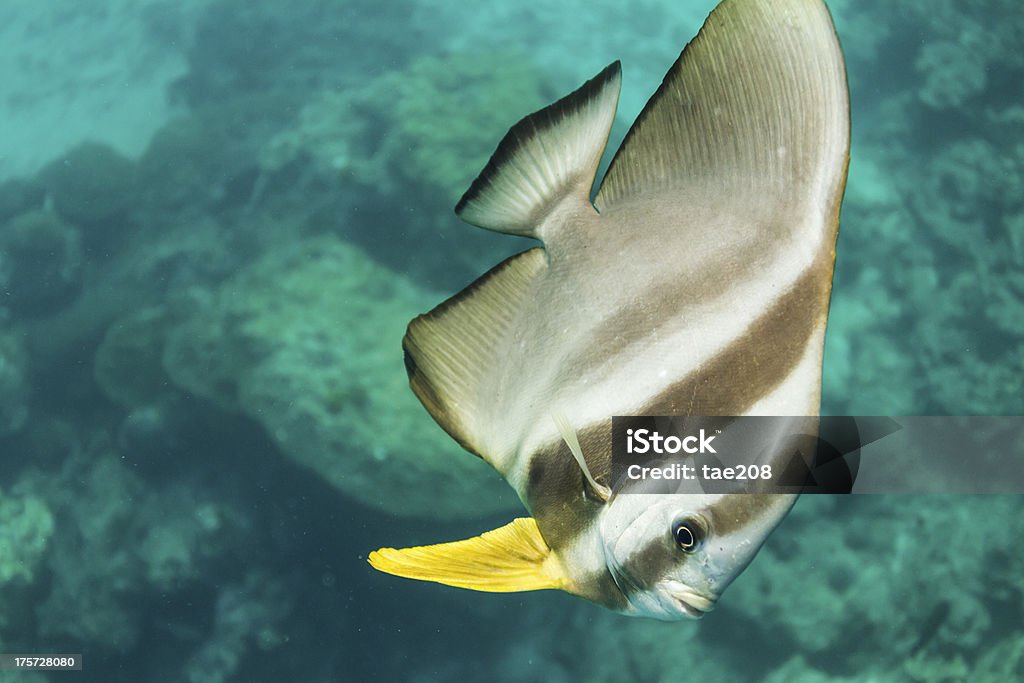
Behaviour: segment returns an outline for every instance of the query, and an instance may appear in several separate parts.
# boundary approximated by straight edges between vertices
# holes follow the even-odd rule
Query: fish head
[[[614,497],[606,506],[599,527],[606,567],[628,606],[623,611],[628,614],[670,621],[685,618],[700,618],[713,609],[724,590],[748,565],[771,532],[791,507],[795,497],[781,494],[625,494]]]

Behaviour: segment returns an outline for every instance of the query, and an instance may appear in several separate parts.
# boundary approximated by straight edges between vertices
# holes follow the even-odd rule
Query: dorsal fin
[[[838,213],[848,156],[849,108],[843,60],[828,10],[820,0],[725,0],[712,12],[698,35],[684,50],[630,130],[612,162],[594,202],[599,211],[637,197],[674,196],[686,188],[721,196],[779,197],[791,202],[794,197],[834,218]]]
[[[455,212],[466,222],[494,231],[540,238],[543,221],[564,198],[576,194],[581,201],[587,201],[616,112],[621,80],[621,65],[617,60],[571,94],[519,121],[505,135],[488,163],[458,203]]]

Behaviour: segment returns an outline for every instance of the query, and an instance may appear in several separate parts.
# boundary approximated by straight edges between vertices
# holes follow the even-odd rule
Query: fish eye
[[[703,539],[704,535],[703,527],[695,519],[689,518],[684,518],[674,522],[672,528],[672,536],[678,548],[686,553],[691,553],[696,551],[699,547]]]

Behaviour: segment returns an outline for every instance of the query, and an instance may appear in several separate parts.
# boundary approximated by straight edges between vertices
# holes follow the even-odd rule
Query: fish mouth
[[[699,619],[715,608],[715,600],[706,597],[690,591],[681,591],[674,594],[673,597],[683,612],[688,616],[695,619]]]

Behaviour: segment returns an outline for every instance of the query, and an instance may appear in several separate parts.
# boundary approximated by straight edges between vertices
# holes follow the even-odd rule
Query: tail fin
[[[501,141],[488,163],[456,206],[455,212],[466,222],[497,232],[541,238],[539,230],[544,220],[565,197],[576,192],[587,202],[616,112],[621,80],[621,64],[616,61],[571,94],[541,110],[524,118],[512,127]]]

